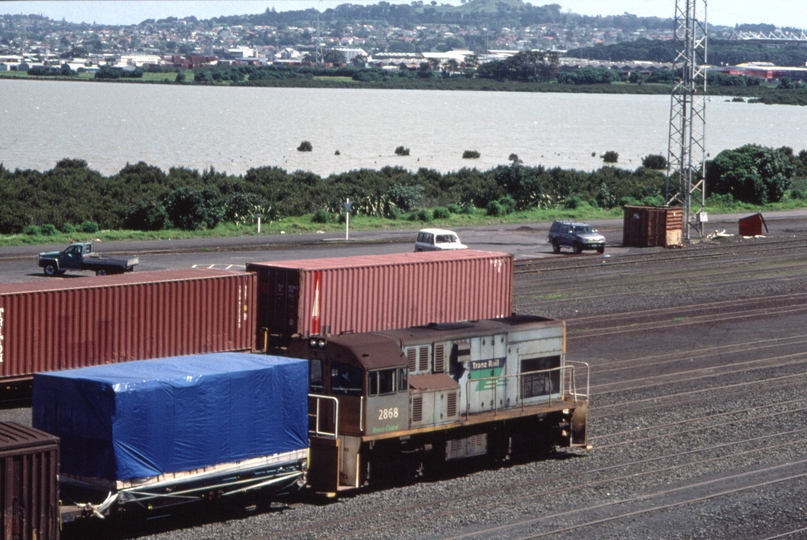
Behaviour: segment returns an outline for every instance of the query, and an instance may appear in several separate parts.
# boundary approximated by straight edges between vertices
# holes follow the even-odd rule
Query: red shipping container
[[[0,506],[2,513],[0,520],[0,539],[5,540],[58,540],[60,535],[59,524],[59,494],[57,478],[59,470],[59,438],[36,429],[11,422],[0,424]]]
[[[113,276],[54,279],[0,285],[0,381],[28,378],[35,372],[82,367],[134,360],[217,352],[251,350],[255,339],[256,278],[253,274],[208,270],[182,270],[176,271],[145,272]]]
[[[284,347],[293,338],[320,334],[333,335],[349,332],[369,332],[435,323],[503,317],[512,314],[513,276],[514,260],[512,254],[466,250],[411,253],[253,263],[247,265],[247,270],[258,274],[258,349]]]

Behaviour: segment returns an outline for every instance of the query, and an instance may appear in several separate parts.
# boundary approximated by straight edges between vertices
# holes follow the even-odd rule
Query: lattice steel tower
[[[706,194],[703,176],[706,120],[705,116],[706,92],[707,25],[706,20],[706,0],[676,0],[674,41],[677,55],[673,65],[673,85],[671,95],[666,196],[668,204],[680,203],[684,209],[683,238],[688,241],[693,228],[701,238],[706,215],[704,211]],[[693,212],[693,206],[698,209]]]

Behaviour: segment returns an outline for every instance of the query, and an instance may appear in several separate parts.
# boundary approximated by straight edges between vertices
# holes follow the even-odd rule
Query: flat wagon
[[[304,485],[307,456],[307,363],[303,360],[244,353],[220,353],[139,361],[38,374],[34,375],[32,420],[35,427],[61,438],[61,469],[59,479],[63,499],[62,518],[66,523],[80,517],[140,513],[206,500],[238,497],[248,493],[275,494]]]

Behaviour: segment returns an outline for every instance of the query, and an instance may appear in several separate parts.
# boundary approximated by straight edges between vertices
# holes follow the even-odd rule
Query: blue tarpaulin
[[[66,474],[110,480],[133,480],[307,448],[307,360],[240,353],[220,353],[149,360],[35,374],[33,386],[33,426],[61,438],[61,471]]]

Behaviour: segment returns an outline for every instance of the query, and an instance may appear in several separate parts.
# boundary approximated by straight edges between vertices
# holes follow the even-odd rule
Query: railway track
[[[238,522],[208,524],[189,535],[157,534],[154,539],[240,537],[247,538],[570,538],[776,538],[807,537],[807,400],[803,391],[807,380],[807,271],[807,238],[767,239],[613,257],[565,256],[516,263],[516,295],[518,311],[567,319],[568,359],[587,361],[591,365],[590,452],[561,452],[551,459],[509,463],[500,468],[471,470],[432,481],[349,496],[329,505],[320,501],[294,501],[281,510],[246,518],[249,534],[237,534]]]

